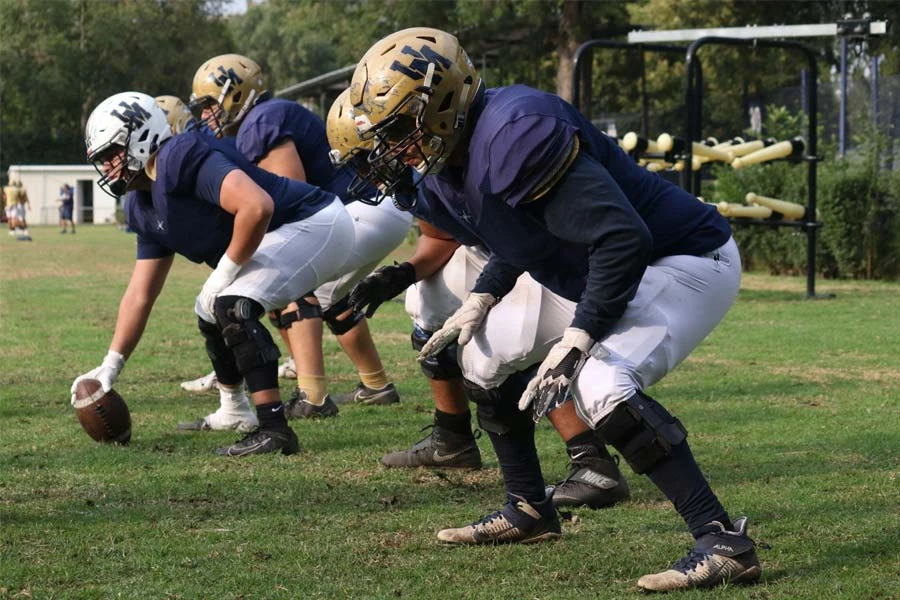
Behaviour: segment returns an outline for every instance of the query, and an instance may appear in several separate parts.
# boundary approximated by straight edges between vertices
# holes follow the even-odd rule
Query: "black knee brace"
[[[484,388],[468,379],[463,379],[467,398],[478,406],[476,411],[479,426],[487,432],[502,435],[533,430],[534,423],[529,412],[523,412],[518,409],[518,402],[527,384],[527,380],[519,373],[511,375],[500,387],[489,389]]]
[[[290,311],[286,309],[281,311],[274,317],[270,315],[269,319],[274,327],[285,330],[290,328],[294,322],[305,319],[316,318],[322,318],[323,314],[321,308],[318,304],[313,304],[307,300],[311,297],[316,298],[312,293],[308,293],[295,301],[298,308]]]
[[[233,355],[238,370],[244,377],[251,392],[263,389],[277,388],[277,361],[280,356],[280,352],[267,329],[258,320],[264,312],[263,307],[255,301],[245,297],[235,296],[220,296],[215,303],[215,315],[221,331],[225,346]]]
[[[351,308],[349,301],[349,294],[334,304],[328,309],[322,313],[323,320],[333,334],[339,336],[348,332],[365,316],[361,311],[353,310],[345,319],[338,319],[339,316]]]
[[[595,429],[608,445],[615,447],[636,473],[642,474],[651,470],[653,466],[671,453],[673,447],[683,442],[687,436],[687,432],[679,420],[672,415],[660,404],[648,396],[639,391],[625,401],[617,405],[610,414],[602,419]]]
[[[457,378],[463,375],[457,359],[458,349],[458,344],[454,341],[436,355],[429,357],[419,363],[421,370],[426,377],[433,380],[448,380]],[[434,333],[423,329],[415,324],[411,336],[412,347],[419,352]]]
[[[242,376],[236,366],[233,353],[227,348],[221,331],[217,325],[198,318],[198,327],[205,340],[207,354],[211,361],[218,378],[224,385],[230,385],[240,383]]]

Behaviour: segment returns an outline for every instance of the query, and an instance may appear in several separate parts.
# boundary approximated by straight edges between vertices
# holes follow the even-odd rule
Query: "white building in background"
[[[59,214],[57,201],[60,187],[66,182],[74,188],[74,200],[73,221],[77,224],[94,223],[103,224],[115,222],[116,200],[101,189],[98,184],[99,175],[92,165],[11,165],[9,169],[9,180],[20,180],[28,196],[32,211],[25,216],[29,225],[58,224]]]

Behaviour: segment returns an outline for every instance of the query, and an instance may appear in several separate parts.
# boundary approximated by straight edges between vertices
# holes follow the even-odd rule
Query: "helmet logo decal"
[[[110,114],[126,124],[130,124],[136,127],[141,127],[151,117],[151,113],[145,109],[136,102],[128,103],[123,101],[118,105],[123,109],[121,113],[117,109],[112,110]]]
[[[401,63],[395,60],[390,67],[391,70],[399,72],[416,81],[424,79],[428,70],[429,64],[433,64],[435,71],[432,81],[433,85],[438,85],[442,79],[439,73],[448,68],[452,65],[452,61],[441,55],[429,46],[424,43],[419,51],[409,46],[405,46],[401,51],[401,54],[412,56],[413,58],[408,66]]]
[[[210,73],[209,79],[214,82],[220,87],[223,87],[231,81],[238,85],[243,83],[243,79],[230,67],[226,70],[221,64],[218,68],[219,76],[214,73]]]

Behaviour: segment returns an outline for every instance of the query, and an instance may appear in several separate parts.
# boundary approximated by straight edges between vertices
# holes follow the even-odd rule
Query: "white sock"
[[[220,396],[220,408],[218,412],[229,414],[239,414],[251,412],[250,402],[244,390],[243,384],[235,387],[226,387],[220,384],[219,386]]]

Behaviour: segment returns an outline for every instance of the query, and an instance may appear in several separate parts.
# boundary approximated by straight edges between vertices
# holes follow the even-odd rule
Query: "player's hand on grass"
[[[366,318],[371,318],[381,304],[403,292],[416,281],[415,269],[411,263],[405,262],[401,264],[388,265],[381,267],[356,284],[349,294],[349,302],[354,311],[365,312]]]

